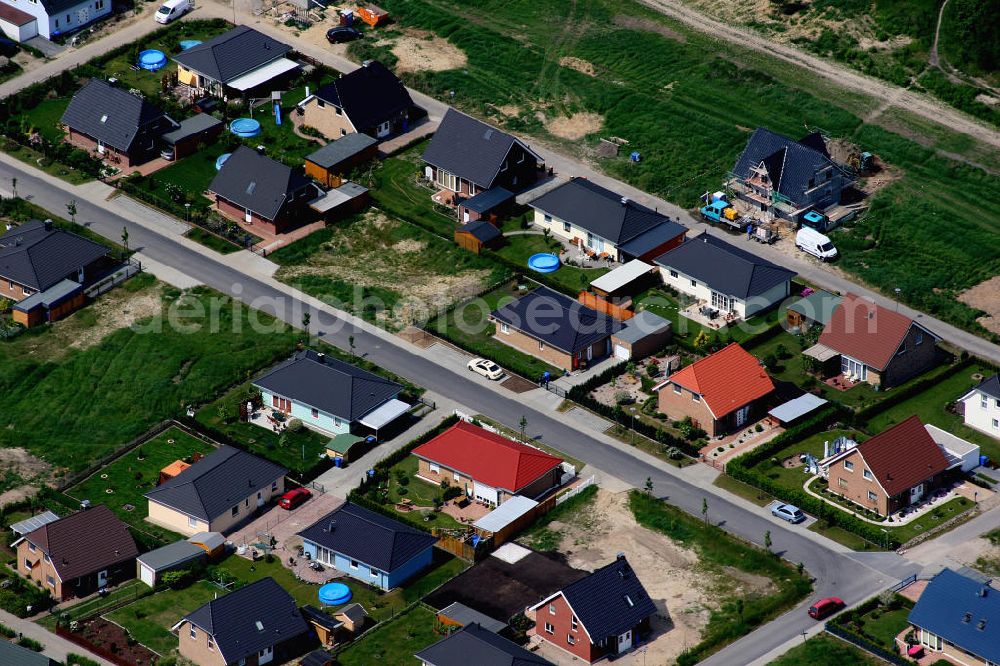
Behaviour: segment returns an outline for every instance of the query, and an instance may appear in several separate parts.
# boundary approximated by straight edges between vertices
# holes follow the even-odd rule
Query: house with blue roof
[[[945,568],[932,579],[909,614],[909,622],[913,626],[920,644],[930,652],[942,655],[954,663],[969,666],[994,666],[1000,663],[1000,591],[981,578],[964,575]]]
[[[384,590],[390,590],[404,583],[433,561],[433,547],[438,538],[427,533],[348,501],[298,534],[303,540],[304,553],[313,560],[336,569],[356,579]]]

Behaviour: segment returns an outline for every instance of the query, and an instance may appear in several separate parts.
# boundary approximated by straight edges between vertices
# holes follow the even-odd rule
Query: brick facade
[[[0,279],[0,297],[6,298],[12,301],[20,301],[34,293],[34,290],[19,283],[4,279]]]
[[[97,150],[97,141],[86,135],[78,132],[68,127],[65,141],[76,147],[91,153],[109,163],[121,168],[130,168],[133,164],[133,159],[129,155],[109,146],[105,145],[103,154],[99,154]]]
[[[515,143],[506,157],[501,168],[490,187],[501,187],[512,192],[518,192],[530,186],[538,179],[538,163],[536,158],[523,149],[519,144]],[[486,189],[469,182],[459,174],[454,174],[458,180],[456,192],[463,197],[470,197]],[[438,182],[438,168],[432,165],[428,165],[430,179],[439,187],[445,187],[442,183]]]
[[[690,417],[694,425],[705,430],[712,437],[716,436],[716,421],[703,399],[694,400],[696,394],[674,383],[667,383],[660,389],[658,399],[658,409],[672,420],[682,420],[686,417]],[[680,388],[679,394],[674,388]]]
[[[914,325],[910,327],[904,342],[889,363],[878,379],[883,387],[895,386],[933,367],[938,362],[938,352],[935,338]],[[870,368],[868,382],[872,384],[872,372]]]
[[[589,663],[596,660],[605,654],[606,650],[592,644],[582,626],[578,622],[575,630],[573,626],[574,614],[561,594],[536,610],[536,634],[550,643]]]
[[[302,124],[316,129],[328,139],[333,140],[357,131],[350,120],[342,110],[335,106],[314,97],[300,107],[303,111],[302,116]]]
[[[500,322],[495,322],[497,329],[493,337],[497,340],[530,355],[545,361],[558,368],[571,371],[585,364],[592,364],[598,362],[609,354],[610,336],[591,345],[591,357],[588,361],[586,348],[576,353],[576,363],[573,355],[553,347],[509,326],[507,332],[502,332]]]
[[[438,465],[438,471],[432,471],[430,462],[422,458],[418,458],[418,476],[438,486],[443,481],[449,485],[455,485],[463,489],[468,496],[475,487],[475,479],[442,465]],[[557,467],[542,475],[521,489],[516,489],[512,492],[505,489],[496,488],[500,505],[517,494],[530,498],[535,498],[558,486],[562,472],[561,467]]]
[[[33,553],[29,542],[26,538],[17,545],[17,572],[25,578],[35,582],[38,586],[46,590],[57,602],[86,596],[98,590],[98,571],[107,571],[105,586],[113,586],[135,577],[136,568],[134,558],[107,564],[104,568],[70,580],[61,580],[51,560],[47,560],[42,548],[36,546]],[[52,578],[51,584],[48,577]]]
[[[910,505],[910,488],[890,498],[872,473],[870,478],[865,478],[865,472],[870,471],[861,454],[855,449],[843,458],[831,464],[828,475],[828,486],[831,491],[859,505],[875,511],[880,515],[886,516]],[[944,474],[930,477],[923,482],[924,486],[922,496],[926,496],[939,486],[944,479]],[[868,494],[873,493],[873,498]]]

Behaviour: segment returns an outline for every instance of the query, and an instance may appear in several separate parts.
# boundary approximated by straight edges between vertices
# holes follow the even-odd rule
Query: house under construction
[[[836,221],[854,211],[840,207],[842,191],[854,182],[848,170],[831,159],[823,137],[816,131],[797,141],[763,128],[757,128],[736,163],[725,186],[733,198],[744,203],[752,216],[758,219],[782,219],[797,225],[806,213],[817,211]]]

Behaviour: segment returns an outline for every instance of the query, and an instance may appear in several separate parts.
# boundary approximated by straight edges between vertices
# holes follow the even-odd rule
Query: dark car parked
[[[349,42],[358,39],[362,37],[362,33],[355,28],[348,26],[338,26],[327,31],[326,36],[327,40],[332,44]]]

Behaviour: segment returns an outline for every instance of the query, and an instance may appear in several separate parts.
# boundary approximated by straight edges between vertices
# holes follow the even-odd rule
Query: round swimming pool
[[[527,262],[529,268],[540,273],[550,273],[556,271],[560,266],[560,261],[557,255],[550,253],[539,253],[531,256]]]
[[[215,163],[215,170],[220,171],[223,165],[229,157],[230,157],[231,153],[225,153],[221,155],[217,159]]]
[[[352,593],[349,587],[342,583],[328,583],[320,588],[318,592],[318,597],[320,602],[325,605],[332,606],[342,605],[348,602],[352,597]]]
[[[254,137],[260,134],[261,128],[259,121],[251,118],[239,118],[232,121],[230,125],[230,131],[235,135],[244,138]]]
[[[164,67],[167,63],[167,59],[165,55],[162,51],[154,49],[140,51],[139,58],[139,66],[143,69],[150,71],[156,71]]]
[[[190,39],[192,40],[181,40],[179,43],[181,49],[186,50],[198,45],[199,45],[203,42],[200,40]]]

